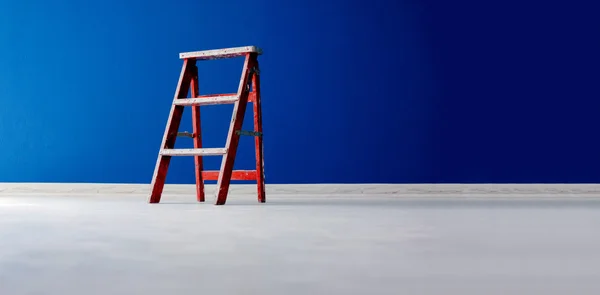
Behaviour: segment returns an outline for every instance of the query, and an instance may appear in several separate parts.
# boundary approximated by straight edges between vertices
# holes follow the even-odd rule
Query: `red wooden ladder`
[[[151,183],[151,192],[149,198],[149,203],[159,203],[161,198],[171,157],[176,156],[193,156],[195,160],[195,166],[197,199],[200,203],[205,201],[204,180],[217,180],[217,185],[215,205],[225,205],[231,180],[257,180],[258,201],[262,203],[266,202],[264,183],[262,126],[260,96],[260,75],[258,57],[262,53],[261,49],[254,46],[241,47],[181,53],[180,58],[184,60],[173,102],[171,108]],[[242,73],[237,93],[231,94],[199,95],[197,61],[220,59],[233,57],[245,57]],[[221,148],[202,148],[202,142],[200,116],[200,106],[215,105],[218,104],[234,104],[233,112],[225,147]],[[241,135],[255,136],[256,169],[235,171],[233,168],[239,141]],[[183,112],[186,106],[192,107],[193,133],[178,132],[179,127]],[[203,171],[203,156],[223,156],[220,171]],[[254,131],[245,131],[241,130],[248,101],[253,103],[254,119]],[[178,136],[185,136],[193,138],[194,144],[194,149],[174,149],[175,141]],[[187,98],[190,91],[191,97]]]

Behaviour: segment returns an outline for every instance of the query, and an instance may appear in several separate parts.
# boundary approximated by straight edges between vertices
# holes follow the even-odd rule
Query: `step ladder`
[[[218,180],[214,205],[225,205],[231,180],[255,180],[257,184],[258,201],[262,203],[266,202],[264,182],[263,153],[262,120],[261,115],[260,76],[258,56],[262,54],[262,50],[254,46],[241,47],[180,53],[183,64],[161,145],[152,179],[149,203],[159,203],[161,198],[171,157],[176,156],[193,156],[195,161],[195,168],[197,201],[205,202],[205,195],[204,180]],[[199,95],[197,61],[229,58],[244,57],[245,59],[237,93],[233,94]],[[222,104],[234,104],[233,112],[225,147],[221,148],[203,148],[202,139],[200,115],[200,106],[219,105]],[[241,135],[255,136],[256,170],[233,170],[239,140]],[[193,133],[178,131],[184,107],[192,107],[192,115]],[[203,156],[223,156],[219,171],[203,171]],[[248,101],[253,103],[254,119],[254,131],[241,130]],[[177,136],[193,138],[194,149],[174,149]]]

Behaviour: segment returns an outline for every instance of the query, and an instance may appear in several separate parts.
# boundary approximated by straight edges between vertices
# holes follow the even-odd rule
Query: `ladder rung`
[[[226,148],[201,148],[199,149],[164,149],[160,151],[160,154],[164,156],[215,156],[222,155],[226,154]]]
[[[254,170],[234,170],[232,173],[232,180],[256,180],[256,171]],[[219,172],[220,171],[202,171],[202,176],[204,180],[218,180]]]
[[[238,95],[227,95],[225,96],[207,96],[195,98],[184,98],[176,99],[173,104],[180,106],[192,106],[211,105],[226,104],[230,104],[234,103],[238,101]]]
[[[195,98],[217,97],[232,96],[236,96],[237,98],[237,94],[235,93],[228,93],[226,94],[219,94],[201,95],[198,96]],[[256,92],[254,91],[252,91],[248,93],[248,102],[252,102],[251,103],[256,101]]]
[[[253,53],[262,54],[262,50],[255,46],[243,46],[245,47],[240,47],[219,49],[199,51],[189,52],[180,53],[180,59],[193,58],[200,60],[205,60],[225,58],[235,57],[244,55],[248,53]]]

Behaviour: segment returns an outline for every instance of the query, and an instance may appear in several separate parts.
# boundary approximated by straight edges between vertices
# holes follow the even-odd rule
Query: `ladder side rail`
[[[221,165],[219,177],[217,181],[217,187],[215,205],[225,205],[230,183],[238,145],[240,136],[235,131],[241,129],[245,113],[248,98],[249,88],[250,70],[254,65],[249,53],[245,58],[245,59],[240,81],[238,88],[238,95],[239,99],[234,105],[230,126],[225,147],[227,151],[226,155],[223,157]]]
[[[151,186],[151,192],[149,198],[149,203],[159,203],[161,198],[170,162],[171,157],[163,155],[159,152],[152,179]],[[184,110],[184,106],[176,106],[172,104],[160,148],[161,150],[174,147],[178,130]],[[181,98],[185,98],[189,90],[191,78],[190,66],[195,64],[195,60],[188,60],[184,60],[173,101]]]

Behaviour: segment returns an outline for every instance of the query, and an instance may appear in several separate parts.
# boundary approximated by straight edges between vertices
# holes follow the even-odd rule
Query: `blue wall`
[[[261,58],[266,162],[267,183],[362,182],[600,182],[598,43],[598,22],[595,8],[546,2],[508,1],[389,1],[285,1],[180,1],[176,4],[147,1],[53,1],[0,1],[0,182],[90,182],[149,183],[181,65],[178,52],[257,44],[266,52]],[[204,62],[200,64],[201,93],[234,92],[239,78],[241,60]],[[206,146],[223,147],[231,106],[203,107]],[[193,183],[192,158],[174,158],[168,178],[168,183]],[[253,168],[252,140],[244,138],[235,168]],[[187,108],[181,131],[191,129],[190,112]],[[192,146],[188,138],[179,138],[177,147]],[[218,168],[218,158],[209,159],[207,168]]]

